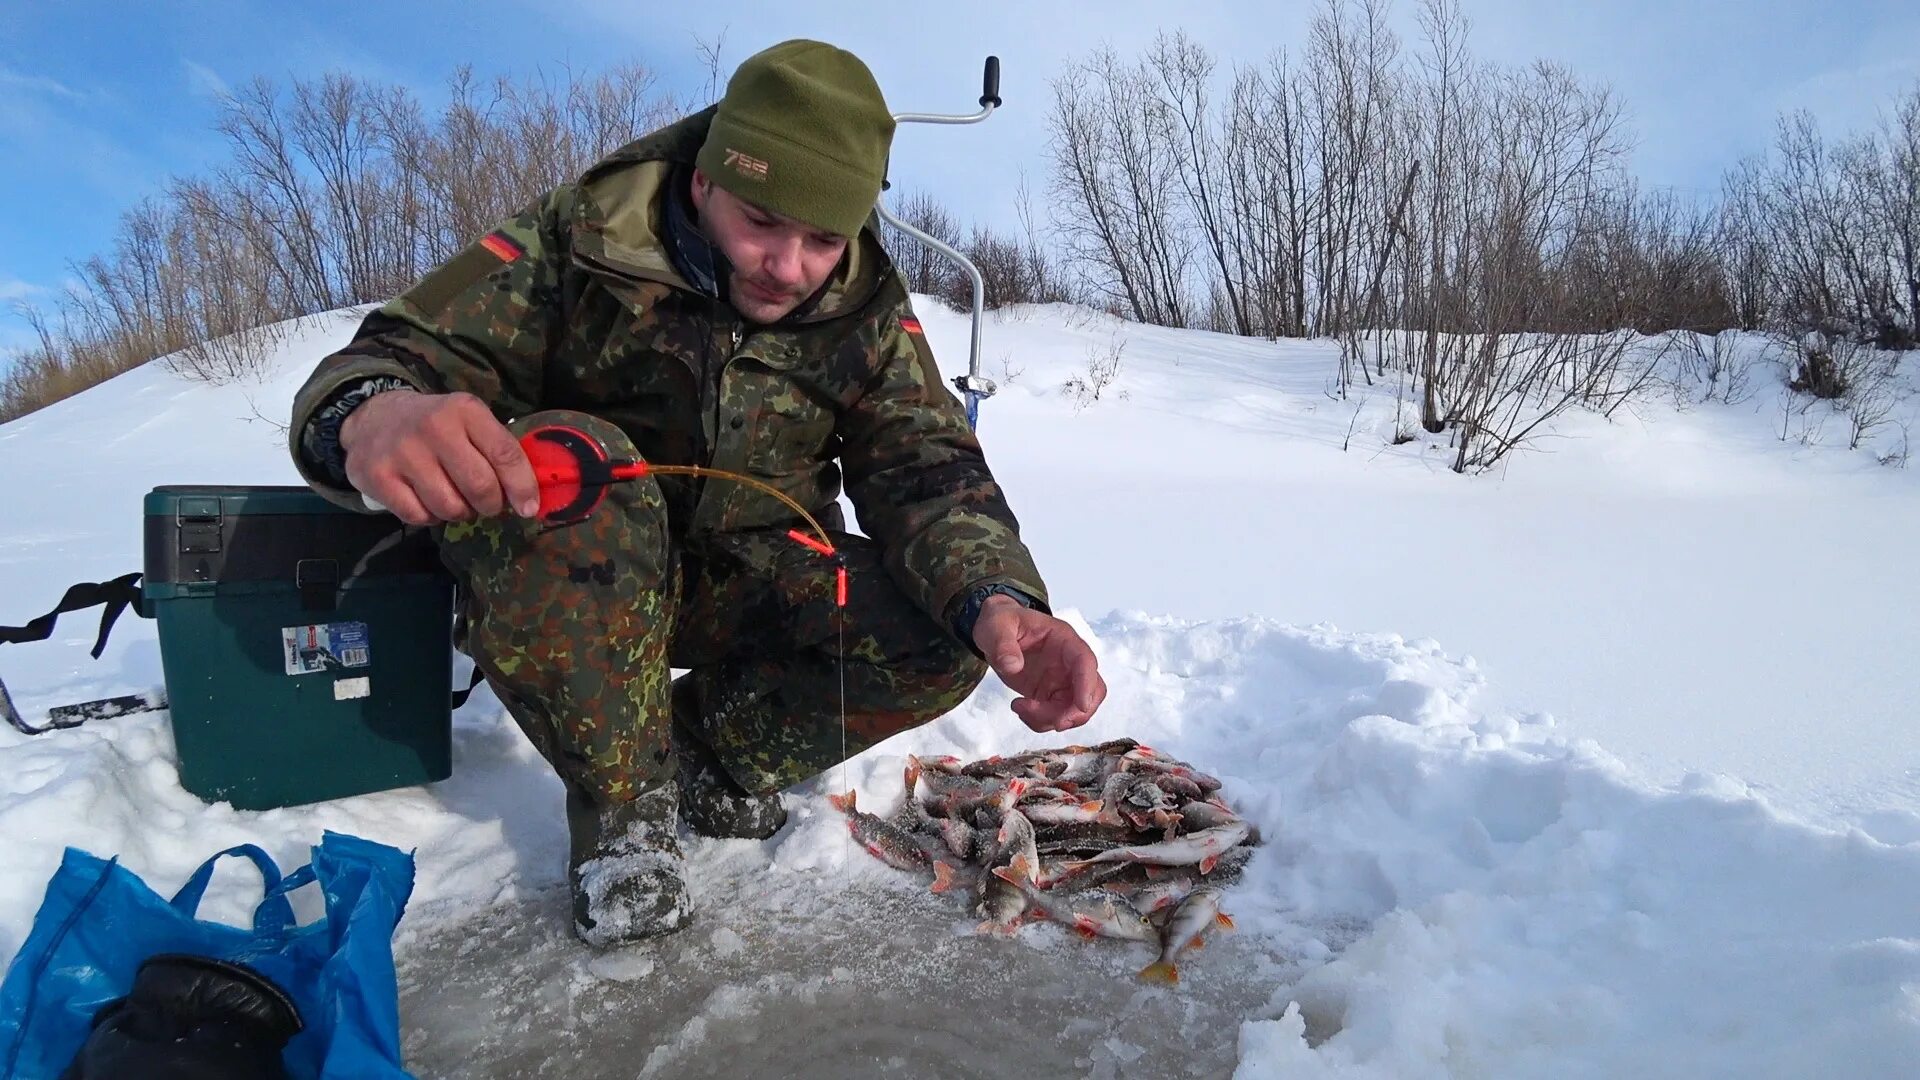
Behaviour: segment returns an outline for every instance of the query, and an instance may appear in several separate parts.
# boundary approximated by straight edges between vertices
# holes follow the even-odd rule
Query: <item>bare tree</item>
[[[970,289],[970,284],[949,259],[888,224],[884,229],[883,242],[910,292],[948,298],[963,287]],[[959,229],[950,212],[926,192],[917,192],[903,199],[889,199],[889,209],[907,223],[940,241],[958,249],[962,242]]]
[[[1050,117],[1058,231],[1067,242],[1069,262],[1084,272],[1090,292],[1124,306],[1136,320],[1171,326],[1190,324],[1189,273],[1194,245],[1177,201],[1179,158],[1170,111],[1157,93],[1154,76],[1141,65],[1125,66],[1111,49],[1103,49],[1055,80],[1055,102]]]
[[[35,315],[42,339],[17,359],[0,388],[0,415],[17,416],[156,357],[170,355],[178,371],[220,381],[251,375],[295,316],[387,299],[545,191],[576,177],[600,156],[677,115],[681,107],[643,68],[626,67],[596,76],[481,83],[464,69],[454,74],[448,106],[431,120],[407,91],[337,74],[293,82],[286,90],[258,79],[224,98],[218,123],[231,157],[208,174],[181,180],[124,215],[112,249],[73,267],[80,286],[59,299],[54,316]]]

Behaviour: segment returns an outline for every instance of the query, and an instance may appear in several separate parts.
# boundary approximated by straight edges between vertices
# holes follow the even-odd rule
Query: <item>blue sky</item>
[[[412,87],[431,105],[452,68],[464,62],[486,75],[638,61],[690,92],[705,81],[693,44],[724,34],[726,65],[787,36],[817,37],[851,48],[869,61],[896,110],[970,111],[984,55],[1003,58],[1005,109],[984,125],[968,128],[903,127],[893,156],[895,184],[929,190],[967,217],[1012,224],[1013,190],[1023,171],[1037,192],[1042,186],[1047,81],[1063,62],[1106,42],[1134,55],[1162,29],[1181,28],[1225,59],[1253,60],[1301,42],[1312,5],[1298,0],[993,4],[704,2],[477,0],[338,0],[325,4],[232,0],[60,3],[49,0],[0,0],[0,300],[47,298],[74,262],[106,248],[120,212],[164,187],[169,176],[198,173],[220,160],[223,146],[212,128],[219,89],[261,75],[281,80],[339,70]],[[1463,0],[1475,53],[1508,64],[1546,57],[1616,87],[1639,135],[1636,170],[1650,183],[1711,192],[1728,164],[1764,146],[1780,109],[1808,107],[1831,129],[1860,126],[1920,76],[1920,5],[1907,0],[1624,0],[1573,4],[1548,0]],[[18,321],[0,314],[0,349],[22,340]],[[1391,21],[1411,39],[1415,6],[1402,1]]]

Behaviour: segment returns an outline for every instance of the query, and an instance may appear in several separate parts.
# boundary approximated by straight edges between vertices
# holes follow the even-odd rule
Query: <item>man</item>
[[[895,125],[871,73],[854,55],[815,41],[788,41],[744,61],[720,104],[629,144],[453,258],[366,320],[350,345],[321,362],[293,405],[292,452],[309,484],[337,503],[365,511],[361,493],[413,524],[432,526],[444,560],[467,587],[465,650],[566,785],[576,933],[598,947],[670,932],[691,918],[675,816],[703,835],[766,838],[785,822],[778,791],[861,750],[956,708],[991,668],[1020,696],[1012,708],[1036,732],[1082,725],[1106,696],[1090,647],[1050,610],[1045,587],[955,397],[947,390],[872,221]],[[582,430],[617,459],[700,465],[747,475],[790,497],[824,523],[849,575],[848,607],[836,607],[836,564],[787,536],[801,521],[783,501],[726,478],[651,477],[607,486],[605,501],[576,525],[538,519],[539,490],[518,437],[551,423]],[[842,471],[866,537],[848,534],[837,503]]]

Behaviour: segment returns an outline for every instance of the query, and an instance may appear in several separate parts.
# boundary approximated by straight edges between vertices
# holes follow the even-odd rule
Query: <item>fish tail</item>
[[[835,808],[845,813],[853,813],[856,808],[856,792],[851,789],[842,795],[829,795],[828,800]]]
[[[944,893],[955,885],[956,881],[951,864],[944,862],[935,862],[933,867],[934,881],[931,887],[931,891],[937,893]]]
[[[1178,983],[1178,975],[1177,964],[1164,960],[1159,960],[1139,971],[1139,978],[1148,982],[1164,985],[1174,985]]]
[[[905,790],[909,799],[913,798],[923,766],[917,757],[908,754],[907,763],[904,773]]]

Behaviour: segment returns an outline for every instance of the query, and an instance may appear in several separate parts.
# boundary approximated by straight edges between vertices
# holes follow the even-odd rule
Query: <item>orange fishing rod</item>
[[[582,520],[604,500],[609,484],[656,475],[681,475],[738,482],[772,496],[790,508],[812,528],[812,537],[795,527],[787,535],[800,544],[836,562],[836,605],[843,608],[847,605],[848,578],[846,566],[824,528],[812,514],[787,495],[763,481],[734,472],[695,465],[667,465],[610,459],[600,442],[578,429],[561,425],[543,425],[521,437],[520,443],[532,466],[540,494],[539,519],[564,525]]]

